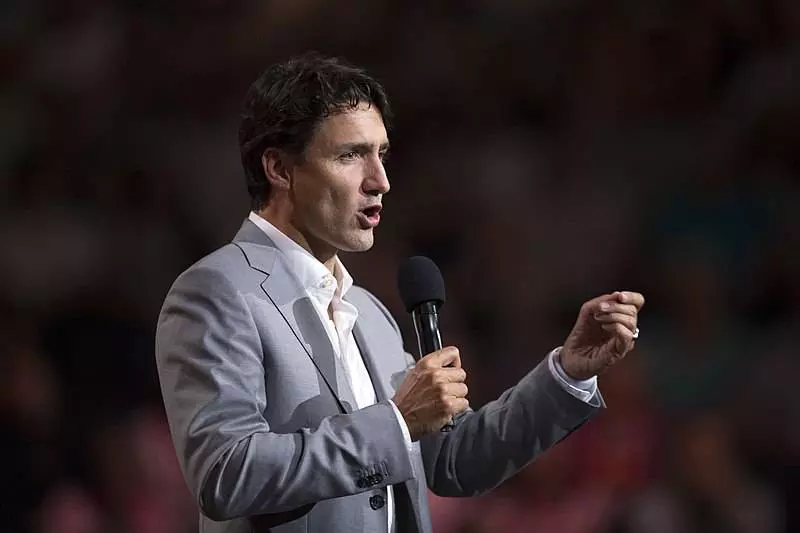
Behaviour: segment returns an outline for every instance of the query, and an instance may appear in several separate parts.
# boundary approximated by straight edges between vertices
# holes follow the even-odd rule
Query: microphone
[[[445,284],[439,268],[431,259],[423,256],[415,256],[407,259],[400,267],[397,280],[399,292],[407,312],[411,313],[418,344],[417,361],[426,355],[442,348],[442,342],[439,327],[439,308],[445,303]],[[440,430],[446,432],[454,428],[452,419]]]

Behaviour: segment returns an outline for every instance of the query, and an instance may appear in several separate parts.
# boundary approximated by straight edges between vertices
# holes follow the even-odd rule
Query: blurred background
[[[311,48],[362,65],[385,84],[397,115],[388,170],[393,185],[372,252],[342,257],[358,282],[384,300],[414,341],[395,288],[396,265],[409,254],[428,254],[441,265],[449,290],[443,328],[446,343],[461,346],[475,408],[498,396],[565,339],[582,302],[605,291],[636,289],[647,295],[636,352],[599,382],[610,409],[495,491],[474,500],[431,498],[436,533],[533,532],[590,533],[799,532],[800,403],[798,399],[800,309],[800,2],[793,0],[475,0],[429,3],[390,0],[290,1],[4,0],[0,5],[0,330],[0,443],[4,465],[0,482],[0,531],[12,533],[185,533],[196,531],[196,510],[178,470],[163,414],[153,358],[154,325],[163,297],[179,271],[230,240],[247,214],[248,203],[236,140],[239,105],[247,88],[268,63]]]

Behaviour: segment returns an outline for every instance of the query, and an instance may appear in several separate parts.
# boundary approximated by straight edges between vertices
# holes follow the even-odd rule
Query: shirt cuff
[[[406,447],[406,448],[410,454],[412,451],[412,443],[411,439],[410,432],[404,419],[401,413],[393,401],[389,399],[389,402],[393,409],[396,416],[401,429]]]
[[[551,372],[558,383],[570,394],[584,402],[588,403],[597,391],[597,376],[593,376],[586,380],[576,380],[567,375],[560,363],[559,355],[561,350],[560,347],[553,350],[548,356],[548,365]]]

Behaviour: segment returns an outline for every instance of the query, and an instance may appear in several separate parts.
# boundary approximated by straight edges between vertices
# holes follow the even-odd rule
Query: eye
[[[359,155],[356,151],[349,151],[344,153],[339,156],[339,159],[346,161],[351,161],[357,159]]]
[[[390,155],[390,151],[386,150],[379,153],[379,157],[381,161],[382,162],[386,162],[388,159]]]

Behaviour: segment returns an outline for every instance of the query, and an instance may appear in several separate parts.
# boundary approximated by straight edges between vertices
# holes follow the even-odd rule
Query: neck
[[[280,231],[310,253],[328,269],[333,275],[336,262],[337,250],[326,243],[314,238],[307,232],[301,230],[297,225],[293,223],[290,209],[282,209],[276,204],[270,204],[258,211],[258,215],[268,221]]]

